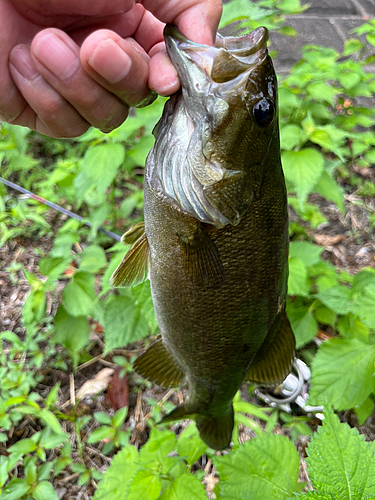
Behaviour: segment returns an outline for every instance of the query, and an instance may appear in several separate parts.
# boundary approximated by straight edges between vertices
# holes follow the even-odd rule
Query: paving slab
[[[303,46],[310,44],[331,47],[340,52],[343,50],[344,41],[336,29],[332,20],[327,17],[311,16],[307,17],[291,16],[288,20],[287,24],[295,29],[298,33],[298,37],[287,37],[275,32],[270,35],[271,46],[270,49],[278,51],[278,56],[274,59],[276,71],[285,72],[296,62],[301,58]]]

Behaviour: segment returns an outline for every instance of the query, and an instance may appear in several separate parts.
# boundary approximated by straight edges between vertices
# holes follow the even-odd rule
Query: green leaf
[[[49,426],[56,434],[62,434],[66,436],[67,438],[67,436],[62,429],[62,428],[58,420],[54,414],[50,411],[46,409],[42,409],[39,414],[38,417],[43,420],[45,424]]]
[[[19,441],[15,444],[8,448],[8,452],[13,453],[19,453],[26,454],[35,451],[37,447],[36,443],[31,439],[26,438]]]
[[[282,26],[278,31],[278,32],[286,36],[293,37],[299,36],[296,30],[293,27],[289,26]]]
[[[328,102],[332,106],[334,106],[334,96],[340,92],[340,90],[333,87],[323,82],[313,82],[306,87],[308,94],[314,99],[319,102],[324,101]]]
[[[305,264],[298,258],[293,257],[289,259],[289,266],[288,289],[288,295],[297,295],[308,296],[310,291],[310,285],[307,279],[307,272]]]
[[[95,277],[91,274],[87,272],[77,272],[73,277],[69,284],[63,289],[63,303],[67,312],[73,316],[85,316],[89,314],[95,304],[96,296],[94,286]]]
[[[83,160],[81,164],[82,171],[87,175],[101,196],[103,195],[114,179],[118,169],[124,160],[125,156],[125,153],[123,145],[114,143],[108,143],[90,147],[86,152]]]
[[[298,496],[289,497],[288,500],[338,500],[329,494],[321,493],[317,491],[307,491],[309,492],[299,494]]]
[[[307,195],[311,192],[314,186],[320,177],[323,171],[324,159],[321,153],[311,148],[307,148],[299,151],[284,151],[282,154],[282,163],[285,176],[289,182],[291,182],[294,187],[299,198],[300,205],[302,209],[302,204],[306,199]]]
[[[300,242],[291,242],[289,248],[289,253],[290,257],[295,258],[299,258],[303,262],[305,266],[311,266],[319,262],[321,253],[323,252],[323,248],[320,247],[307,242]]]
[[[220,499],[247,500],[262,500],[267,499],[282,500],[293,493],[299,491],[298,481],[299,461],[299,455],[292,442],[284,436],[269,434],[264,434],[239,446],[237,450],[231,451],[227,456],[215,457],[215,464],[217,465],[220,479]]]
[[[310,306],[297,307],[293,307],[293,305],[289,300],[287,303],[287,315],[290,321],[292,329],[296,339],[296,348],[298,349],[304,345],[309,342],[316,336],[318,328],[317,322],[314,318]]]
[[[345,41],[344,47],[343,56],[346,56],[351,55],[357,52],[361,49],[363,44],[362,44],[360,40],[351,38]]]
[[[318,322],[325,325],[329,325],[333,327],[334,327],[337,319],[337,314],[329,308],[323,305],[319,306],[314,309],[314,316]]]
[[[48,276],[54,279],[59,278],[64,271],[68,268],[71,261],[70,257],[66,258],[60,257],[47,257],[40,260],[39,265],[39,270],[43,275]]]
[[[346,314],[350,312],[352,307],[351,300],[351,290],[343,285],[338,285],[318,293],[317,297],[321,302],[334,311],[338,314]]]
[[[128,297],[116,297],[106,305],[104,316],[104,322],[106,345],[106,353],[117,347],[122,347],[143,337],[147,336],[149,332],[147,322],[140,310],[136,306],[132,300]]]
[[[280,133],[280,145],[281,149],[286,150],[291,150],[301,142],[303,137],[304,137],[304,133],[300,126],[292,124],[285,126],[281,128]]]
[[[91,245],[83,251],[80,257],[80,265],[79,267],[80,271],[87,271],[91,273],[95,273],[107,265],[107,261],[105,252],[100,246],[96,245]]]
[[[94,430],[90,435],[87,441],[89,443],[94,443],[103,440],[107,438],[112,439],[114,435],[114,431],[113,427],[106,425],[104,425]]]
[[[58,500],[59,498],[51,483],[47,481],[40,481],[33,491],[32,497],[36,500]]]
[[[353,304],[352,311],[359,316],[366,326],[372,329],[375,329],[375,284],[372,284],[365,287],[360,293],[354,293],[352,289],[352,294]]]
[[[373,46],[375,46],[375,35],[373,34],[368,34],[367,36],[366,34],[366,39],[368,42],[369,43]]]
[[[135,447],[128,445],[123,448],[115,455],[102,480],[99,482],[98,487],[94,495],[93,500],[122,500],[126,499],[130,487],[138,471],[140,470],[141,466],[137,463],[138,453]]]
[[[113,425],[118,428],[121,427],[124,422],[128,412],[128,407],[123,407],[116,411],[112,419],[112,425]]]
[[[207,499],[204,488],[198,478],[192,474],[185,473],[178,476],[163,493],[160,498],[160,500],[178,500],[182,499],[189,500],[205,500]]]
[[[11,480],[3,489],[1,493],[1,500],[18,500],[24,496],[30,489],[30,486],[25,479],[20,479],[16,478]]]
[[[319,179],[314,188],[314,192],[315,191],[326,199],[333,201],[343,214],[345,213],[344,206],[344,192],[342,188],[332,178],[327,172],[323,171]]]
[[[331,494],[339,500],[360,500],[375,494],[375,461],[373,460],[369,444],[365,442],[364,434],[360,436],[357,429],[352,429],[345,423],[340,423],[338,418],[331,410],[326,409],[323,425],[314,436],[307,449],[308,457],[308,470],[313,486],[323,493]]]
[[[137,472],[137,473],[131,485],[127,496],[127,500],[155,500],[159,497],[161,490],[161,482],[160,478],[151,471],[147,470],[141,470]]]
[[[337,329],[341,336],[345,338],[357,338],[363,342],[368,343],[369,335],[369,329],[357,316],[352,314],[348,314],[339,318],[337,325]]]
[[[362,426],[370,415],[371,415],[374,409],[374,402],[372,398],[368,397],[361,405],[355,408],[354,409],[358,419],[359,425]]]
[[[353,73],[343,73],[338,75],[339,84],[343,86],[345,90],[348,90],[352,88],[358,84],[361,80],[361,76],[359,74],[355,73],[351,72]]]
[[[339,410],[349,409],[362,404],[375,387],[375,370],[374,366],[375,356],[375,346],[366,344],[356,339],[345,339],[335,338],[322,343],[313,361],[312,367],[311,390],[309,404],[322,404],[327,401]]]
[[[105,412],[95,412],[94,415],[94,417],[99,423],[104,424],[111,425],[112,421],[112,420],[109,414]]]
[[[200,437],[197,429],[195,423],[193,423],[186,427],[180,435],[177,442],[177,450],[180,456],[185,458],[188,464],[191,465],[199,459],[202,455],[206,451],[207,447]]]
[[[82,316],[74,317],[67,313],[64,306],[59,306],[55,318],[55,333],[54,340],[62,345],[75,357],[78,353],[87,343],[89,339],[89,326],[87,318]]]

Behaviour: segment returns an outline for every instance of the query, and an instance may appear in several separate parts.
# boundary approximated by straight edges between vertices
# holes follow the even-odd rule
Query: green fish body
[[[167,102],[156,135],[156,142],[147,159],[145,175],[144,222],[124,235],[125,241],[134,243],[112,278],[113,285],[135,285],[149,275],[154,306],[162,336],[136,360],[134,367],[139,374],[163,387],[176,387],[188,381],[189,392],[185,402],[163,418],[165,422],[187,417],[195,419],[202,439],[212,448],[219,450],[229,447],[234,423],[232,400],[244,379],[271,386],[278,384],[288,375],[294,355],[295,341],[285,310],[288,270],[288,224],[286,191],[280,158],[276,77],[266,45],[268,34],[264,27],[240,37],[218,37],[215,48],[197,44],[188,40],[171,25],[164,30],[167,50],[180,76],[182,89]]]

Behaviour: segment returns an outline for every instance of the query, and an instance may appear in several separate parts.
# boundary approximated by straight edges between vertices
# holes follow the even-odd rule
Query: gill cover
[[[267,50],[268,30],[261,27],[242,37],[217,37],[215,47],[195,43],[189,40],[172,25],[167,25],[164,32],[168,53],[179,74],[183,90],[172,96],[166,105],[163,115],[157,127],[156,142],[147,160],[147,180],[151,188],[168,197],[182,210],[202,222],[209,223],[221,228],[229,224],[237,225],[259,190],[261,181],[248,167],[253,160],[248,153],[248,146],[254,124],[259,130],[267,128],[273,121],[276,105],[275,76]]]

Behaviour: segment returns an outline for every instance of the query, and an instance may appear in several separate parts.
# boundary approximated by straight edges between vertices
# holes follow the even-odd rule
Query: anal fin
[[[180,236],[180,241],[181,249],[186,269],[189,276],[199,285],[207,285],[213,288],[219,288],[224,284],[225,276],[219,253],[214,243],[204,227],[198,227],[197,231],[188,236]]]
[[[144,223],[140,223],[132,227],[128,232],[123,235],[122,240],[127,243],[135,241],[132,246],[126,254],[119,265],[110,278],[110,284],[115,287],[128,287],[135,286],[144,281],[147,277],[149,254],[149,247],[146,235],[144,232]]]
[[[287,377],[291,370],[295,351],[295,338],[285,311],[276,319],[270,333],[262,345],[260,350],[257,354],[253,364],[250,367],[246,375],[245,380],[264,385],[275,385],[280,383]]]
[[[150,381],[158,385],[166,388],[171,387],[177,387],[181,385],[185,376],[182,371],[166,348],[161,337],[154,343],[142,354],[138,357],[133,366],[135,371],[140,375]]]

